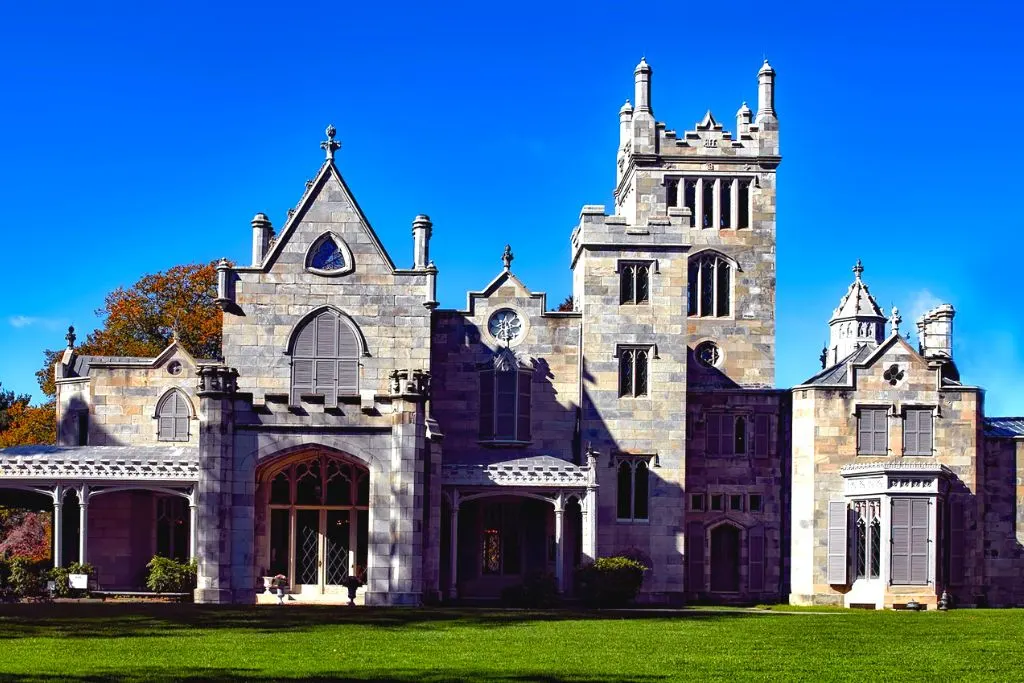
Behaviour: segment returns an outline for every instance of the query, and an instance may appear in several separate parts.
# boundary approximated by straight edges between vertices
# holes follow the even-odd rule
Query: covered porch
[[[547,455],[486,464],[451,464],[443,466],[441,556],[441,586],[446,598],[499,598],[504,589],[521,584],[531,576],[548,575],[553,577],[559,594],[571,593],[573,572],[576,566],[596,558],[596,535],[597,487],[593,462],[582,467]]]
[[[195,485],[198,478],[198,449],[178,447],[97,447],[24,446],[0,450],[0,505],[4,502],[5,494],[29,492],[52,506],[52,559],[54,567],[64,567],[74,562],[92,564],[96,571],[91,588],[102,590],[139,590],[145,588],[146,564],[156,554],[184,561],[195,559],[196,522]]]

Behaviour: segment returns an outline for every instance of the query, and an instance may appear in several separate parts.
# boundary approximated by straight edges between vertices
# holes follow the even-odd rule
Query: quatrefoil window
[[[306,255],[306,269],[313,273],[330,276],[347,274],[354,270],[354,266],[351,252],[344,240],[334,232],[327,232],[322,235],[311,245]]]
[[[883,374],[884,379],[894,386],[904,378],[904,371],[900,369],[897,364],[892,364]]]

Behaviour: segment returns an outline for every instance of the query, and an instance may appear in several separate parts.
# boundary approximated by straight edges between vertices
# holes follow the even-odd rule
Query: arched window
[[[480,412],[479,437],[481,441],[527,442],[531,439],[532,370],[521,366],[514,353],[508,349],[504,349],[480,371]]]
[[[688,315],[700,317],[727,317],[731,315],[732,267],[729,261],[719,255],[711,253],[697,256],[690,260],[688,283]]]
[[[649,468],[650,456],[629,456],[620,458],[618,463],[617,492],[617,520],[624,521],[648,520],[649,516]]]
[[[191,406],[187,397],[179,390],[171,390],[158,403],[156,414],[158,421],[158,441],[188,441],[191,410]]]
[[[311,272],[322,275],[341,275],[349,273],[354,270],[353,258],[350,250],[341,237],[332,232],[327,232],[319,237],[310,247],[306,255],[306,268]]]
[[[335,310],[326,309],[302,322],[294,334],[291,351],[292,357],[292,370],[290,400],[291,406],[299,405],[301,395],[317,395],[323,397],[325,406],[334,408],[338,405],[338,395],[353,396],[358,395],[360,340],[352,324]]]

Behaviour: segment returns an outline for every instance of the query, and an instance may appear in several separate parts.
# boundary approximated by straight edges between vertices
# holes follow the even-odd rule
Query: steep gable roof
[[[855,279],[833,313],[830,322],[848,319],[876,319],[884,323],[885,317],[875,299],[870,293],[868,286],[861,278],[863,267],[858,259],[857,265],[854,267]]]

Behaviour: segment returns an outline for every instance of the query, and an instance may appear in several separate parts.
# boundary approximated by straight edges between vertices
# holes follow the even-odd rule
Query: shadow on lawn
[[[75,683],[103,683],[145,681],[167,683],[171,681],[225,683],[243,681],[258,683],[286,680],[297,680],[319,682],[354,683],[392,681],[399,683],[427,683],[485,681],[494,681],[500,683],[644,683],[666,680],[667,676],[596,677],[551,675],[539,672],[531,673],[502,674],[491,671],[448,673],[441,671],[403,670],[391,670],[372,676],[347,677],[342,674],[289,678],[260,676],[253,669],[180,669],[176,671],[136,669],[127,677],[123,670],[106,673],[74,676],[62,675],[60,680]],[[5,674],[3,680],[18,683],[38,683],[53,680],[51,676],[35,675],[15,675]]]
[[[288,607],[266,606],[211,606],[160,604],[66,604],[25,604],[0,606],[0,641],[29,637],[82,638],[132,638],[173,636],[189,630],[236,630],[244,632],[279,634],[283,631],[300,632],[323,626],[345,626],[396,629],[414,627],[445,629],[455,627],[500,628],[523,623],[588,620],[661,619],[712,620],[764,617],[758,614],[733,611],[688,612],[647,610],[555,610],[543,611],[435,608],[430,609],[392,608],[353,608],[341,606],[298,606]]]

